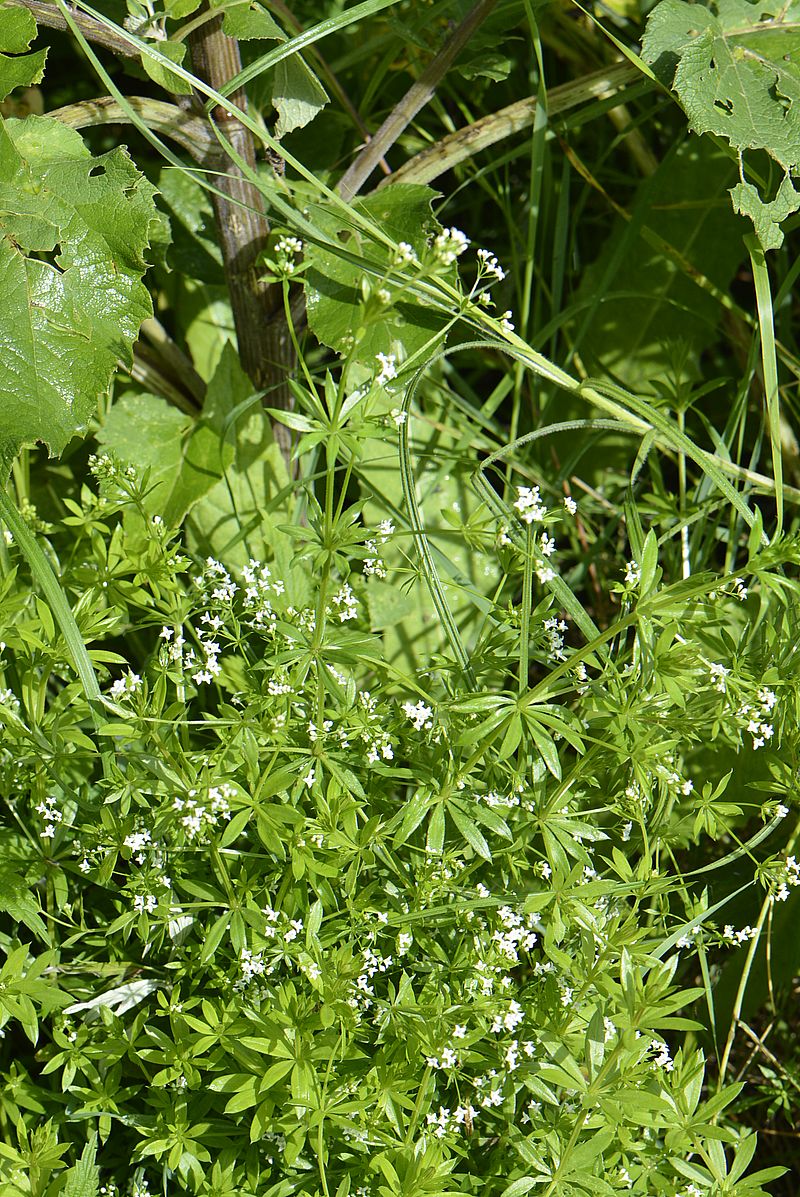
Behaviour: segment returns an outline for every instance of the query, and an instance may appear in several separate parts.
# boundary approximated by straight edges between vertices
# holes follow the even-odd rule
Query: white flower
[[[413,942],[413,935],[409,932],[402,931],[398,934],[396,951],[399,956],[406,954],[410,948]]]
[[[499,280],[503,280],[506,276],[505,272],[499,265],[496,256],[486,249],[481,248],[477,250],[477,256],[479,260],[479,272],[492,275]]]
[[[415,705],[408,701],[404,703],[402,707],[403,711],[408,718],[413,723],[415,730],[419,731],[432,728],[432,718],[433,712],[431,708],[425,705],[421,700]]]
[[[514,504],[514,508],[520,513],[520,519],[527,524],[542,520],[547,513],[547,509],[542,503],[540,497],[540,489],[537,485],[533,487],[517,487],[518,497]]]
[[[110,690],[111,696],[115,701],[134,693],[137,691],[141,684],[141,677],[130,670],[128,670],[127,674],[113,683]]]
[[[625,582],[630,585],[635,585],[641,580],[641,573],[639,565],[634,560],[630,560],[627,564],[625,578]]]
[[[567,512],[571,515],[575,515],[577,512],[577,502],[570,496],[566,496],[563,501],[564,506]]]
[[[396,355],[392,353],[388,354],[379,353],[376,355],[380,370],[375,380],[377,385],[383,386],[387,382],[397,377]]]
[[[338,611],[340,623],[357,618],[358,608],[358,602],[351,587],[348,583],[344,583],[338,592],[333,596],[332,601],[339,609]]]
[[[465,234],[457,228],[444,228],[435,238],[433,247],[436,258],[444,265],[450,265],[468,248],[469,241]]]
[[[411,245],[404,241],[400,241],[393,258],[393,264],[397,266],[410,265],[416,264],[418,260],[417,254]]]

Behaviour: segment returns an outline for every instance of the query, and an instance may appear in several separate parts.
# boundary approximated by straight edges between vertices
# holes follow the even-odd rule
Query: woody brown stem
[[[215,184],[221,193],[212,195],[219,240],[236,330],[241,364],[257,390],[267,391],[266,400],[269,406],[285,410],[292,406],[288,378],[295,365],[294,351],[284,315],[281,286],[260,281],[257,260],[266,246],[269,230],[262,192],[248,180],[234,160],[228,159]],[[224,34],[221,14],[202,24],[189,37],[193,71],[218,92],[242,69],[238,41]],[[252,133],[220,106],[211,115],[220,132],[250,170],[256,170],[255,147]],[[275,424],[272,431],[287,461],[291,451],[291,434],[283,425]],[[248,111],[244,89],[237,89],[229,98],[243,112]]]

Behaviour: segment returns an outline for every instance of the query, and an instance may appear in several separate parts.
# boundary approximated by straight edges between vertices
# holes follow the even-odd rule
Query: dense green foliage
[[[800,695],[796,316],[797,7],[660,0],[649,13],[624,0],[594,10],[519,0],[341,5],[113,3],[73,10],[0,6],[0,248],[6,285],[0,307],[0,519],[0,722],[0,1190],[11,1197],[291,1197],[611,1197],[776,1197],[785,1192],[800,1085],[796,1032]],[[242,58],[219,83],[197,33],[221,27]],[[129,125],[122,149],[107,121]]]

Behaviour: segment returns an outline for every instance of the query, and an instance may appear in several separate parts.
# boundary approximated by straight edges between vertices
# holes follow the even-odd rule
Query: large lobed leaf
[[[9,120],[0,126],[0,276],[5,284],[0,322],[0,471],[7,472],[20,446],[41,440],[57,455],[88,420],[120,360],[128,361],[142,321],[152,313],[150,298],[142,282],[151,226],[156,219],[153,186],[137,171],[122,147],[94,159],[77,133],[52,118],[30,116],[23,121]]]
[[[665,85],[674,89],[694,131],[722,136],[740,154],[754,150],[766,151],[783,169],[786,178],[800,163],[800,0],[770,0],[766,3],[751,3],[747,0],[717,0],[708,7],[679,0],[662,0],[649,16],[641,53]],[[743,183],[732,196],[737,210],[750,216],[765,249],[779,246],[782,240],[778,222],[800,205],[792,184],[768,204],[752,185]]]
[[[0,9],[0,101],[4,100],[16,88],[38,83],[42,80],[47,52],[47,48],[25,54],[36,35],[37,29],[35,18],[29,10],[19,5],[1,4]]]

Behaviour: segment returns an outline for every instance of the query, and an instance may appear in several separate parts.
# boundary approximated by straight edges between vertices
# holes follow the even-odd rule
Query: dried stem
[[[140,57],[138,49],[129,41],[93,17],[73,10],[72,18],[86,40],[109,50],[119,57],[136,59]],[[65,31],[69,28],[66,19],[56,6],[39,0],[11,0],[30,10],[41,25]]]
[[[378,164],[415,116],[431,99],[437,87],[470,37],[491,12],[498,0],[480,0],[458,27],[390,114],[368,144],[343,175],[337,186],[337,191],[348,202],[357,194]]]

